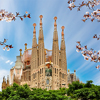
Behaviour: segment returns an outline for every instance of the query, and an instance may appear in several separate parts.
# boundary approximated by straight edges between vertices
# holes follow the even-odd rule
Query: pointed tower
[[[20,81],[21,77],[21,74],[22,76],[21,70],[23,66],[22,60],[21,59],[22,55],[22,51],[21,53],[22,49],[18,50],[20,51],[20,56],[16,56],[16,59],[15,66],[10,69],[10,83],[13,84],[13,79],[15,74],[15,77],[19,79]]]
[[[36,33],[36,29],[35,31],[36,24],[34,22],[33,27],[34,25],[33,36],[32,49],[31,62],[31,86],[34,87],[36,82],[38,81],[36,77],[36,75],[38,68],[38,61],[37,50],[37,46]]]
[[[57,18],[58,17],[54,17],[55,23],[54,21],[54,26],[53,39],[52,52],[52,60],[53,64],[52,73],[53,78],[52,76],[52,89],[56,90],[60,88],[59,85],[59,80],[58,82],[59,78],[59,50],[58,39],[57,26],[56,22]]]
[[[61,68],[66,71],[67,71],[67,67],[66,54],[66,50],[64,37],[64,28],[66,27],[62,26],[61,29],[62,27],[62,33],[61,46],[60,48],[61,52]]]
[[[74,70],[73,81],[76,81],[76,70]]]
[[[44,39],[42,25],[42,20],[43,16],[42,15],[38,16],[40,17],[40,27],[39,31],[38,44],[38,48],[39,56],[38,54],[39,62],[38,66],[43,65],[41,64],[45,64],[45,56],[44,43]]]
[[[9,85],[9,74],[7,77],[7,88]]]
[[[2,91],[4,88],[5,90],[7,86],[5,76],[3,78],[2,87]]]
[[[72,82],[71,81],[70,70],[68,68],[68,84]]]
[[[52,59],[53,65],[58,65],[59,67],[59,50],[58,39],[57,26],[56,22],[57,18],[58,17],[54,17],[55,22],[54,23],[54,30],[53,37],[53,41],[52,54]]]

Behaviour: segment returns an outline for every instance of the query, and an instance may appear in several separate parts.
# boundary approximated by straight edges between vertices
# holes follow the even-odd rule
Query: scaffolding
[[[30,61],[31,59],[32,49],[29,49],[25,50],[21,58],[22,60],[22,62]]]
[[[31,59],[32,49],[27,49],[27,51],[26,49],[21,57],[22,62],[30,61]],[[45,62],[49,62],[52,61],[52,50],[45,49]]]

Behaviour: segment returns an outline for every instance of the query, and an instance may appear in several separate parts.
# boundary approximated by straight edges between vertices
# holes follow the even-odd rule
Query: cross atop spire
[[[64,28],[66,27],[62,26],[61,29],[62,29],[61,36],[62,34],[62,39],[64,39]]]
[[[42,28],[42,20],[43,16],[42,15],[38,16],[40,17],[40,28]]]

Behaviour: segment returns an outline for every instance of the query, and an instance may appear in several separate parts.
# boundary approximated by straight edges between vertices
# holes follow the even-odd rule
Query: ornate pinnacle
[[[50,63],[51,65],[51,61],[50,59]]]
[[[76,72],[76,70],[73,71]]]
[[[27,50],[27,43],[23,44],[25,45],[25,50]]]
[[[21,54],[22,49],[18,50],[20,51],[20,56],[22,56],[22,52]]]
[[[41,20],[43,17],[42,15],[39,16]]]
[[[36,33],[35,26],[36,28],[36,23],[34,23],[33,26],[34,26],[34,30],[33,33]]]
[[[63,31],[65,28],[64,26],[61,27]]]
[[[38,16],[40,17],[40,27],[42,27],[42,20],[43,16],[42,15]]]
[[[68,71],[69,72],[70,72],[69,68]]]
[[[64,28],[66,27],[62,26],[61,28],[62,30],[61,35],[62,33],[62,40],[64,37]]]
[[[54,17],[55,23],[54,21],[54,26],[57,26],[56,22],[57,18],[56,16]]]

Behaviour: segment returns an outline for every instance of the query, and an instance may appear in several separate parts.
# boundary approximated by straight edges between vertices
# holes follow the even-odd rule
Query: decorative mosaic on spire
[[[57,18],[55,15],[54,20],[55,20],[54,24],[54,28],[58,28],[55,26],[57,26],[56,22]]]
[[[62,26],[61,29],[62,29],[61,36],[62,34],[62,39],[64,39],[64,28],[66,27]]]
[[[33,24],[34,28],[33,32],[34,36],[36,32],[35,26],[36,28],[36,23]]]
[[[43,16],[42,15],[38,16],[40,17],[40,28],[42,28],[42,20]]]

